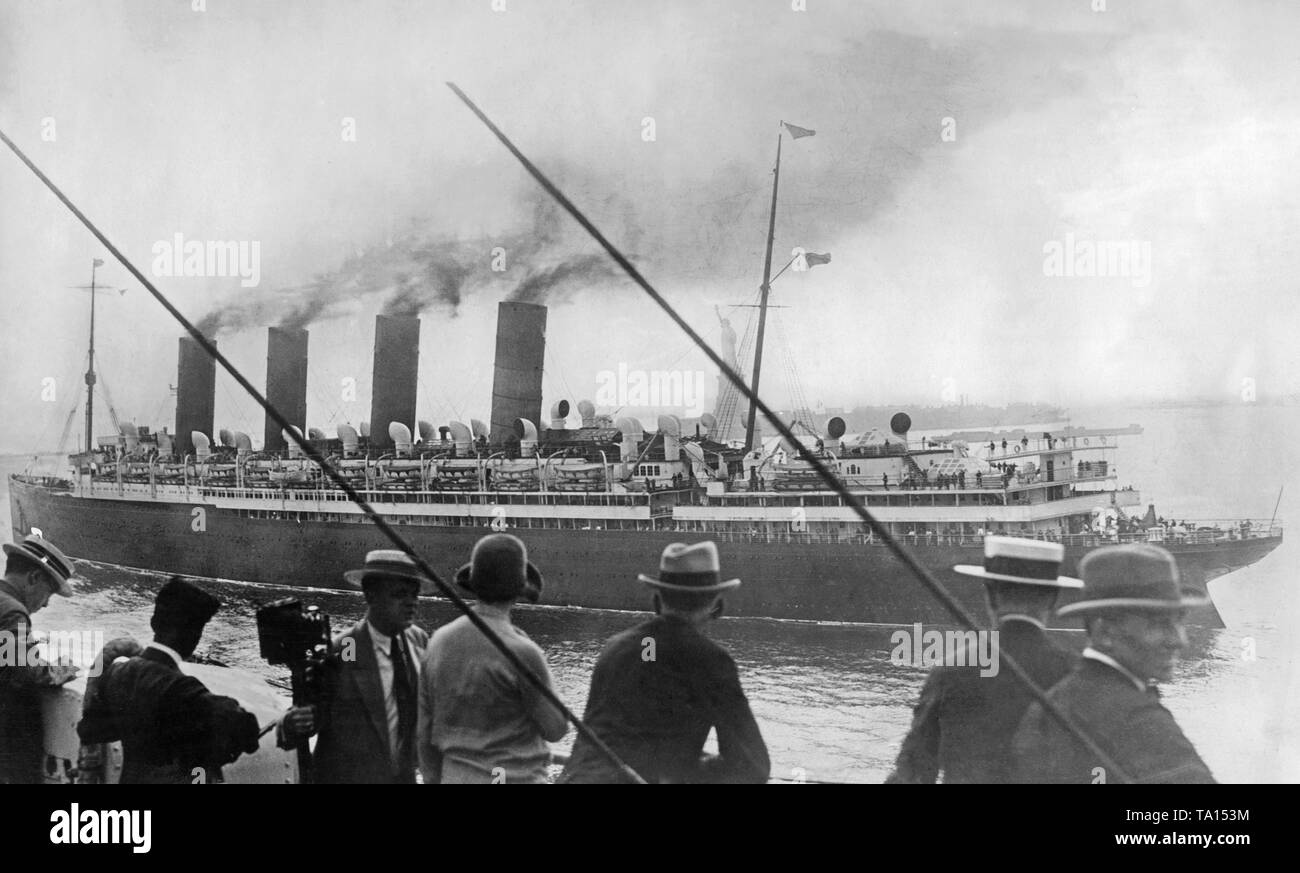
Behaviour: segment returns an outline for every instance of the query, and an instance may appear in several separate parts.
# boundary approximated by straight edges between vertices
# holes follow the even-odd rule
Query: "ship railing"
[[[70,490],[74,489],[74,483],[69,479],[53,475],[24,473],[25,474],[15,474],[14,478],[36,485],[48,488],[62,490]]]
[[[486,505],[499,504],[503,505],[616,507],[631,506],[664,505],[670,512],[672,506],[698,502],[698,495],[688,489],[645,492],[574,491],[499,489],[486,491],[468,486],[475,483],[469,483],[465,489],[444,488],[427,490],[401,489],[383,490],[369,489],[361,492],[368,500],[381,504],[389,503]],[[346,501],[343,491],[299,486],[263,487],[205,484],[196,487],[202,497],[271,500],[288,499],[306,501]]]
[[[887,482],[881,477],[841,472],[840,477],[852,491],[878,493],[892,492],[925,493],[953,492],[1003,494],[1050,486],[1069,485],[1080,483],[1092,484],[1117,480],[1113,466],[1105,474],[1064,475],[1058,470],[1050,478],[1041,470],[1030,476],[1016,475],[1007,476],[997,471],[977,479],[973,474],[966,476],[964,488],[957,478],[941,486],[934,475],[924,482],[914,476],[901,479],[890,476]],[[759,492],[751,492],[744,480],[737,481],[732,493],[797,493],[802,490],[828,491],[824,487],[813,489],[780,486],[806,481],[814,481],[810,475],[799,473],[791,476],[775,475],[765,477],[764,486]]]
[[[775,529],[727,530],[699,530],[689,527],[675,528],[681,534],[700,536],[720,542],[737,544],[760,543],[816,544],[829,545],[884,545],[872,532],[861,529],[861,525],[854,524],[852,529],[824,532],[815,530]],[[983,545],[983,535],[969,532],[961,533],[956,531],[942,533],[932,532],[896,533],[896,539],[914,546],[929,546],[938,545],[967,547],[975,549]]]
[[[927,483],[916,483],[914,478],[910,483],[904,480],[905,487],[897,488],[894,478],[889,481],[889,490],[924,491],[938,491],[1009,492],[1039,487],[1046,485],[1052,486],[1113,481],[1118,477],[1112,467],[1109,472],[1100,474],[1062,475],[1058,470],[1049,478],[1046,472],[1040,470],[1031,475],[1013,474],[1009,477],[997,471],[981,477],[978,483],[973,475],[967,475],[963,489],[957,480],[940,487],[933,475]],[[863,490],[884,490],[883,486],[867,481]],[[857,491],[858,482],[850,481],[851,486]],[[845,478],[849,480],[855,479],[851,475]]]
[[[1004,449],[1000,441],[994,441],[995,449],[985,458],[989,460],[1004,461],[1038,453],[1057,451],[1075,451],[1117,449],[1118,439],[1116,435],[1096,435],[1098,436],[1056,437],[1050,441],[1039,438],[1029,439],[1027,443],[1019,440],[1014,442],[1008,440]],[[989,443],[970,442],[970,452],[987,451]]]
[[[1061,543],[1067,546],[1091,547],[1110,544],[1146,543],[1188,545],[1211,545],[1231,541],[1279,537],[1283,535],[1283,526],[1275,521],[1260,519],[1234,519],[1236,520],[1197,521],[1189,520],[1183,525],[1156,525],[1146,528],[1121,532],[1111,527],[1107,532],[1094,531],[1062,534],[1055,531],[1007,532],[1009,536]]]
[[[1249,528],[1238,528],[1235,534],[1221,525],[1218,530],[1211,528],[1152,538],[1159,532],[1158,528],[1140,532],[1106,533],[1093,532],[1064,534],[1054,531],[994,531],[990,534],[1059,543],[1068,547],[1092,548],[1106,545],[1150,542],[1183,545],[1213,545],[1235,540],[1282,536],[1282,527],[1275,522],[1270,526],[1267,520],[1252,521]],[[808,530],[798,531],[793,525],[788,529],[761,528],[724,530],[699,530],[692,526],[681,526],[675,529],[684,534],[700,535],[724,543],[857,544],[868,545],[879,544],[878,538],[857,526],[831,531]],[[982,547],[986,534],[982,532],[920,530],[911,532],[904,531],[894,534],[899,540],[914,546],[956,546],[974,548]],[[1244,537],[1241,530],[1248,530]]]
[[[855,459],[905,456],[912,450],[923,450],[920,441],[911,441],[907,447],[898,444],[876,445],[862,445],[842,444],[840,452],[837,456],[846,459]]]

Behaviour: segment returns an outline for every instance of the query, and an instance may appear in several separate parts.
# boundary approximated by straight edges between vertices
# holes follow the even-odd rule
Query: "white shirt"
[[[167,655],[173,659],[178,670],[184,662],[184,659],[173,649],[155,640],[149,643],[145,648],[153,648]]]
[[[394,684],[394,666],[391,654],[392,638],[378,630],[371,622],[367,621],[367,626],[371,635],[383,693],[387,720],[390,756],[395,755],[399,745],[399,713]],[[410,641],[404,634],[403,641],[414,669],[414,684],[412,690],[416,691],[419,687],[418,683],[420,667],[419,662],[411,648]]]
[[[1150,687],[1149,683],[1143,680],[1112,657],[1089,646],[1082,653],[1082,658],[1089,658],[1111,666],[1127,678],[1141,691],[1145,693]]]
[[[1013,613],[1009,613],[999,617],[998,623],[1015,620],[1028,623],[1042,630],[1046,630],[1044,623],[1038,619],[1025,614]]]

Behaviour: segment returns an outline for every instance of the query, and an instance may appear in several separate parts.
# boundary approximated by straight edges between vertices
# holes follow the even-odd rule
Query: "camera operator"
[[[413,624],[419,595],[433,593],[434,585],[401,550],[378,550],[367,553],[364,568],[345,572],[346,582],[363,590],[368,608],[364,619],[334,639],[333,654],[322,681],[322,700],[318,706],[297,706],[285,713],[277,738],[282,748],[292,748],[302,738],[320,732],[312,758],[317,783],[414,783],[416,766],[414,740],[418,710],[419,666],[429,637],[425,631]]]
[[[78,733],[83,743],[94,744],[122,740],[124,757],[121,784],[211,783],[221,781],[221,767],[258,750],[259,727],[255,716],[241,708],[233,698],[211,694],[201,681],[180,671],[180,663],[192,655],[207,623],[220,607],[218,599],[174,576],[158,592],[151,624],[156,636],[142,653],[124,662],[110,663],[114,653],[106,650],[90,673]]]

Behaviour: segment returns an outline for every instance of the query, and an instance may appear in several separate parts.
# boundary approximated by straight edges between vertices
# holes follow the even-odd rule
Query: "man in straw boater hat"
[[[320,731],[313,753],[314,777],[318,783],[387,784],[414,783],[416,770],[415,733],[418,714],[419,666],[429,635],[414,623],[419,594],[433,594],[436,584],[424,575],[414,561],[401,550],[370,550],[362,568],[344,572],[346,582],[362,590],[368,607],[364,618],[334,638],[334,669],[326,671],[324,699],[319,712],[312,706],[290,708],[280,723],[279,743],[290,749],[298,739]]]
[[[418,753],[425,783],[462,784],[545,784],[552,755],[547,741],[559,741],[567,731],[567,718],[537,690],[465,615],[434,632],[424,658],[421,681]],[[482,537],[474,546],[470,562],[459,568],[455,581],[479,600],[473,609],[534,675],[551,687],[551,676],[543,650],[510,621],[515,601],[538,602],[544,584],[542,575],[528,559],[525,543],[511,534],[497,533]]]
[[[941,775],[943,783],[1004,783],[1011,779],[1011,738],[1033,698],[1021,680],[1000,665],[979,665],[977,641],[969,640],[962,663],[934,667],[923,686],[910,730],[903,742],[889,783],[934,783]],[[956,565],[955,572],[982,580],[999,645],[984,650],[1010,654],[1042,688],[1049,688],[1068,674],[1074,658],[1050,640],[1044,629],[1060,590],[1083,587],[1080,580],[1058,574],[1065,553],[1061,544],[1000,536],[986,536],[983,566]]]
[[[594,669],[584,721],[599,738],[648,783],[721,782],[765,783],[771,770],[767,749],[740,683],[736,665],[725,649],[704,634],[708,623],[722,614],[724,593],[740,586],[740,579],[722,580],[716,544],[707,541],[694,544],[671,543],[662,553],[659,576],[638,575],[639,580],[652,588],[655,617],[613,636],[599,656]],[[561,779],[562,783],[622,782],[622,776],[580,735]],[[719,755],[701,757],[705,741],[712,729],[716,729]]]
[[[1086,555],[1079,567],[1085,583],[1082,600],[1059,609],[1059,616],[1082,615],[1089,643],[1073,672],[1052,689],[1049,695],[1130,778],[1139,782],[1172,783],[1212,783],[1214,777],[1160,700],[1155,682],[1170,680],[1178,653],[1188,644],[1183,624],[1185,609],[1207,603],[1207,598],[1181,591],[1176,563],[1167,551],[1151,544],[1129,544],[1098,548]],[[1027,712],[1014,739],[1015,777],[1021,782],[1092,783],[1114,781],[1101,761],[1036,703]]]
[[[123,748],[122,784],[183,784],[220,782],[222,766],[258,749],[259,727],[255,716],[241,708],[233,698],[212,694],[199,679],[185,674],[179,665],[192,655],[207,623],[221,606],[214,596],[178,577],[171,577],[157,593],[151,624],[155,637],[143,651],[123,662],[113,663],[113,654],[106,651],[91,673],[83,703],[83,716],[76,728],[83,744],[96,744],[121,740]]]
[[[45,607],[54,593],[69,598],[73,593],[71,582],[76,578],[73,566],[63,553],[37,533],[31,533],[20,543],[4,543],[3,551],[7,558],[4,577],[0,581],[0,784],[32,784],[43,782],[43,727],[40,698],[41,690],[60,686],[75,677],[76,669],[70,666],[48,664],[32,654],[31,615]]]

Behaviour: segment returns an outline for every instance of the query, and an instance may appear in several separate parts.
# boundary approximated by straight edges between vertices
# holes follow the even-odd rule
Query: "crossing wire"
[[[645,784],[645,780],[629,766],[580,719],[573,713],[548,684],[533,671],[469,605],[451,585],[447,583],[362,496],[317,449],[292,427],[285,417],[247,379],[154,285],[27,156],[4,131],[0,129],[0,139],[73,214],[112,255],[235,381],[265,410],[267,414],[299,447],[358,507],[393,544],[411,558],[419,568],[530,684],[574,725],[576,730],[628,780],[638,784]]]
[[[513,143],[457,85],[447,81],[448,86],[456,95],[511,153],[542,188],[568,212],[643,291],[647,293],[672,321],[687,334],[738,390],[803,457],[817,473],[829,490],[833,491],[882,541],[894,555],[965,628],[978,631],[981,627],[938,579],[928,570],[866,509],[864,505],[793,432],[750,388],[734,370],[641,274],[625,255],[613,245],[577,207]],[[1133,781],[1131,776],[1037,685],[1019,662],[1008,653],[1002,652],[1002,661],[1051,716],[1080,741],[1106,770],[1110,781],[1125,783]]]

